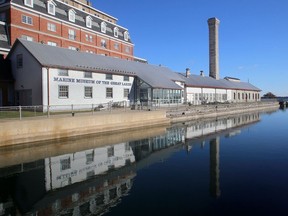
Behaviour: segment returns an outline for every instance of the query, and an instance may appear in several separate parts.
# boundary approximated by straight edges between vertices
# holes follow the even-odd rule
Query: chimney
[[[200,76],[204,77],[204,73],[201,69],[200,74]]]
[[[209,33],[209,76],[213,78],[218,80],[219,78],[219,54],[218,35],[218,30],[220,21],[216,18],[215,17],[213,18],[208,19]]]
[[[190,69],[188,68],[186,68],[186,77],[189,77],[191,73],[190,74]]]

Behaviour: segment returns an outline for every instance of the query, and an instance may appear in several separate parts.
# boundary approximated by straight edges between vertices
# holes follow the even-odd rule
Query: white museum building
[[[198,75],[191,75],[189,70],[184,73],[175,72],[168,68],[163,66],[159,66],[116,58],[83,52],[27,41],[22,39],[18,39],[7,56],[11,63],[12,74],[14,78],[15,100],[16,105],[27,106],[41,106],[48,107],[55,106],[59,109],[72,105],[85,107],[89,108],[103,104],[124,102],[129,105],[139,102],[143,104],[174,104],[189,103],[193,105],[212,103],[251,102],[260,100],[259,93],[261,90],[249,83],[241,81],[235,78],[216,79],[210,76]]]

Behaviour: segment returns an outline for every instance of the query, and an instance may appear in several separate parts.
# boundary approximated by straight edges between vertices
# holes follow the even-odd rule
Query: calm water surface
[[[288,115],[287,111],[280,110],[275,112],[265,113],[254,113],[224,118],[213,119],[202,122],[188,122],[184,124],[174,125],[170,128],[153,128],[149,130],[118,134],[114,134],[104,137],[88,137],[39,145],[35,147],[31,147],[8,149],[0,149],[0,215],[134,215],[288,215]]]

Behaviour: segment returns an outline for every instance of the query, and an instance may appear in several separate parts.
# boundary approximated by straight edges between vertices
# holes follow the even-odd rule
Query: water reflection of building
[[[209,140],[210,154],[210,192],[212,197],[219,197],[221,193],[220,188],[220,135],[229,136],[239,133],[241,127],[259,121],[259,114],[251,114],[249,115],[238,116],[201,122],[192,122],[184,125],[170,127],[165,133],[147,138],[142,138],[135,141],[124,141],[119,144],[109,144],[109,146],[94,148],[89,147],[88,150],[80,150],[74,153],[62,153],[57,156],[50,156],[45,159],[37,160],[34,162],[25,163],[8,168],[0,169],[0,215],[15,215],[19,214],[44,215],[72,215],[103,214],[112,207],[120,203],[121,198],[129,193],[138,170],[160,161],[167,159],[175,152],[181,150],[184,143],[188,149],[193,149],[193,145],[201,145],[204,149],[206,141]]]
[[[247,114],[235,116],[227,118],[216,119],[213,121],[209,121],[195,122],[188,125],[186,129],[186,149],[188,153],[193,149],[193,145],[200,143],[201,147],[204,148],[206,139],[210,140],[209,141],[210,155],[210,192],[211,196],[216,198],[221,195],[220,184],[220,136],[223,132],[227,138],[241,133],[239,129],[246,125],[258,122],[260,118],[259,113],[250,113],[252,114]],[[194,142],[195,138],[199,138],[197,141],[199,142]]]
[[[132,150],[128,143],[123,143],[112,146],[108,146],[99,148],[91,149],[79,152],[68,154],[63,155],[55,157],[45,158],[45,169],[46,189],[47,191],[56,189],[57,188],[61,188],[68,185],[83,181],[97,175],[105,173],[109,171],[126,165],[135,162],[135,158]]]
[[[242,115],[232,116],[228,118],[224,117],[222,118],[218,118],[214,120],[209,120],[198,122],[193,122],[187,125],[186,130],[186,140],[189,140],[197,137],[204,136],[217,133],[225,130],[234,129],[238,127],[246,125],[257,122],[260,118],[259,113],[253,113],[249,114],[244,114]],[[233,133],[236,131],[232,130],[234,131],[229,131],[229,133]]]
[[[110,209],[108,208],[117,204],[122,196],[127,195],[133,183],[133,179],[136,175],[133,166],[135,159],[131,148],[128,143],[122,143],[113,145],[52,157],[37,161],[32,168],[31,163],[18,165],[5,169],[0,170],[1,175],[0,182],[0,215],[15,215],[18,211],[22,214],[53,215],[73,215],[100,214]],[[1,187],[3,185],[9,185],[13,190]],[[31,168],[28,170],[29,164]],[[3,177],[5,172],[7,175]]]
[[[182,145],[185,141],[185,136],[184,129],[180,127],[172,127],[164,134],[163,135],[149,138],[136,141],[130,142],[130,146],[131,146],[137,162],[147,157],[153,153],[157,151],[171,147],[181,143]]]

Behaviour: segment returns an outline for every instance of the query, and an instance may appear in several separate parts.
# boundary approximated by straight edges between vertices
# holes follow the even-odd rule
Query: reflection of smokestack
[[[208,18],[209,34],[209,76],[213,78],[218,80],[219,78],[219,54],[218,35],[218,29],[220,21],[216,18],[210,18],[209,20]]]
[[[189,77],[191,73],[190,74],[190,69],[188,68],[186,68],[186,77]]]
[[[221,193],[220,188],[220,180],[219,155],[219,146],[220,142],[219,137],[216,138],[211,140],[210,143],[210,192],[211,196],[216,197],[216,198],[220,196]]]

